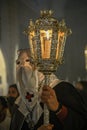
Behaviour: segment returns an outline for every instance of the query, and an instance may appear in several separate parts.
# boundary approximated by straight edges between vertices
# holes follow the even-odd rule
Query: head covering
[[[31,57],[29,53],[29,49],[28,51],[26,50],[21,50],[21,51],[18,56],[16,69],[17,71],[17,79],[19,83],[20,91],[19,89],[20,93],[21,97],[22,97],[22,101],[20,103],[16,103],[21,105],[19,105],[19,110],[24,114],[22,115],[28,116],[28,121],[30,117],[29,114],[31,111],[32,113],[32,118],[36,123],[40,117],[41,113],[43,112],[41,107],[39,103],[40,101],[40,96],[42,88],[42,87],[44,84],[45,83],[44,76],[42,73],[37,71],[37,69],[36,69],[31,61]],[[48,84],[52,87],[54,87],[59,81],[55,75],[53,73],[50,77],[50,84]]]
[[[17,89],[17,85],[16,84],[12,84],[8,86],[10,87],[8,88],[12,87]]]
[[[17,67],[16,65],[17,71],[17,79],[19,83],[20,89],[20,91],[19,89],[23,102],[25,103],[29,110],[33,108],[36,103],[37,102],[33,102],[33,100],[36,100],[37,96],[36,79],[37,81],[36,73],[37,73],[32,66],[31,60],[30,57],[29,50],[21,50],[18,56],[17,63]]]

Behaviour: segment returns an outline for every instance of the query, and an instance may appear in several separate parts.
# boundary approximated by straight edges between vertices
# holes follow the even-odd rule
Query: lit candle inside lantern
[[[46,39],[45,41],[44,39],[44,58],[50,58],[50,50],[51,44],[51,40]]]
[[[43,46],[43,58],[50,58],[51,45],[51,40],[49,36],[49,33],[50,32],[46,31],[46,38],[45,36],[43,43],[44,41]]]

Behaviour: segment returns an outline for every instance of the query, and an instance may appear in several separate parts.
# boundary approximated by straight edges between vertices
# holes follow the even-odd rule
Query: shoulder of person
[[[72,83],[62,80],[59,80],[58,84],[56,85],[55,85],[54,89],[63,90],[67,90],[65,89],[70,90],[75,90],[76,92],[75,88]]]

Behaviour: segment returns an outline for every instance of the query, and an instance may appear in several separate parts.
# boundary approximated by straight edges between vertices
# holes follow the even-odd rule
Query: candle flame
[[[50,32],[46,31],[46,35],[47,41],[49,38],[49,33]]]

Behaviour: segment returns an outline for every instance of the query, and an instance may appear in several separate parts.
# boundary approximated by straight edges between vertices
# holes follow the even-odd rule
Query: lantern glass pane
[[[65,41],[64,37],[65,39],[65,33],[60,31],[58,33],[58,41],[56,53],[56,59],[60,60],[61,57],[62,59],[61,54],[64,55],[63,54],[65,44],[64,39]],[[61,52],[62,52],[63,53],[61,53]]]
[[[51,48],[52,40],[51,41],[52,37],[52,30],[46,30],[48,31],[42,30],[40,30],[40,34],[41,46],[41,51],[42,59],[49,59],[50,57]]]
[[[35,32],[33,31],[31,32],[30,32],[28,37],[29,39],[30,50],[32,55],[33,56],[35,52],[34,49],[34,45],[35,39],[34,41]]]

